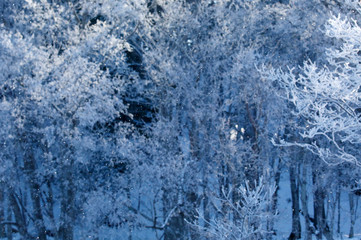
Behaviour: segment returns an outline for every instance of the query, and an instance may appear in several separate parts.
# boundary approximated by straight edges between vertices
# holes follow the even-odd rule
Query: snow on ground
[[[289,179],[289,171],[283,171],[281,177],[278,195],[278,207],[279,213],[276,219],[275,223],[275,227],[277,234],[274,239],[277,240],[288,239],[292,226],[292,213],[291,208],[292,204],[291,199],[291,193]],[[349,203],[347,192],[341,192],[341,220],[340,222],[341,236],[337,236],[334,233],[334,240],[344,240],[348,239],[353,240],[361,240],[361,207],[357,208],[356,218],[356,222],[354,227],[355,237],[351,238],[348,237],[350,226]],[[308,192],[309,204],[308,208],[311,216],[313,216],[312,196],[312,186],[309,186]],[[305,228],[304,223],[304,218],[301,213],[301,226],[302,232]],[[360,197],[357,202],[361,202]],[[301,236],[304,237],[304,231]],[[312,238],[316,240],[315,236]],[[309,178],[309,182],[311,182]]]
[[[278,195],[278,209],[279,213],[275,221],[275,229],[277,234],[274,238],[274,240],[279,240],[288,239],[291,229],[292,220],[291,201],[291,195],[288,171],[283,171],[281,177]],[[361,207],[357,208],[356,222],[354,231],[355,233],[355,238],[348,238],[349,229],[350,227],[349,204],[347,193],[345,191],[341,193],[341,226],[340,224],[341,232],[341,236],[334,236],[334,240],[361,240]],[[124,240],[128,239],[128,229],[122,229],[102,228],[98,229],[99,235],[104,237],[97,238],[99,240]],[[132,240],[152,240],[156,239],[155,236],[154,231],[147,229],[134,229]],[[308,192],[309,202],[309,211],[311,216],[313,215],[312,196],[312,186],[309,186]],[[304,224],[304,219],[301,213],[301,225],[302,231],[305,229]],[[15,235],[14,236],[13,240],[20,240],[19,236]],[[302,232],[302,237],[304,237],[304,232]],[[75,238],[75,240],[82,240],[84,239],[79,239]],[[316,240],[315,235],[312,239]],[[83,238],[86,239],[93,239],[91,238]],[[361,199],[358,199],[359,203]]]

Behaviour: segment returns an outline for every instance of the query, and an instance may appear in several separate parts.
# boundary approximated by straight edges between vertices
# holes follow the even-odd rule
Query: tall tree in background
[[[336,171],[321,163],[307,160],[308,153],[295,147],[284,152],[270,143],[270,138],[282,137],[316,153],[331,153],[323,160],[335,163],[329,156],[358,157],[354,147],[359,145],[357,136],[359,100],[357,38],[353,40],[347,34],[357,34],[358,26],[334,18],[330,24],[339,23],[342,34],[328,26],[329,33],[349,40],[341,49],[325,55],[325,46],[342,46],[341,42],[324,36],[320,27],[327,19],[329,10],[357,16],[354,0],[343,3],[334,0],[246,1],[241,0],[201,1],[145,1],[85,0],[63,1],[28,0],[0,3],[1,24],[0,47],[0,79],[1,143],[0,236],[11,238],[12,228],[26,239],[39,238],[73,239],[87,237],[132,238],[148,236],[159,239],[271,239],[275,231],[273,224],[277,208],[277,189],[282,169],[289,169],[293,212],[291,237],[301,238],[300,209],[304,213],[308,240],[311,235],[311,216],[306,195],[312,183],[315,188],[314,218],[320,227],[319,238],[336,214],[325,210],[326,197],[340,196],[326,191]],[[293,72],[272,71],[266,79],[258,70],[262,66],[294,67],[299,64],[303,66]],[[272,90],[275,85],[289,92],[289,99],[279,99]],[[326,77],[340,79],[331,83],[340,86],[327,93]],[[325,64],[326,68],[319,72],[318,64]],[[329,129],[337,119],[332,133]],[[306,58],[317,64],[305,63]],[[357,172],[349,175],[356,179]],[[333,237],[330,230],[325,236]],[[258,218],[261,212],[266,218]],[[345,181],[340,178],[337,184]]]
[[[321,14],[305,19],[307,8],[298,13],[299,9],[313,5],[303,2],[293,2],[289,5],[281,4],[268,4],[261,1],[246,2],[240,1],[216,1],[212,2],[186,1],[152,1],[149,5],[151,11],[149,24],[139,30],[142,40],[146,71],[153,82],[154,102],[158,109],[157,121],[152,129],[153,143],[159,143],[154,153],[161,163],[156,165],[167,167],[161,171],[171,178],[164,176],[164,197],[165,213],[181,208],[171,219],[165,230],[165,238],[183,238],[189,234],[185,223],[194,221],[194,210],[201,207],[206,222],[212,217],[225,217],[214,209],[213,197],[222,197],[222,189],[238,188],[243,181],[250,180],[251,189],[261,175],[267,175],[267,179],[278,182],[279,176],[279,159],[273,154],[274,148],[269,142],[270,135],[282,133],[284,126],[278,124],[284,120],[279,121],[280,109],[276,103],[276,99],[269,90],[268,82],[262,80],[254,65],[264,63],[284,63],[290,61],[297,63],[307,55],[306,48],[317,46],[321,43],[314,39],[316,28],[314,23],[325,17]],[[291,42],[299,46],[298,51],[292,46],[293,54],[290,58]],[[236,203],[240,198],[235,191],[232,198]],[[180,170],[177,174],[167,174],[176,167]],[[306,38],[314,41],[305,42]],[[272,227],[269,223],[269,233]],[[287,33],[291,28],[292,34]]]
[[[295,109],[293,114],[303,120],[303,124],[298,126],[300,130],[300,141],[289,141],[281,140],[280,145],[285,146],[297,146],[307,149],[323,161],[313,172],[313,183],[316,187],[314,199],[315,209],[315,221],[318,232],[317,237],[322,240],[322,234],[328,239],[332,239],[332,234],[328,226],[324,203],[327,195],[325,182],[321,179],[325,172],[321,170],[325,166],[336,166],[345,167],[359,166],[359,153],[360,139],[361,127],[359,119],[360,99],[360,90],[359,67],[360,61],[359,50],[360,43],[359,36],[361,32],[356,20],[343,19],[340,15],[330,19],[326,27],[326,35],[337,40],[342,44],[339,48],[330,48],[326,53],[326,61],[324,66],[320,67],[312,61],[308,61],[299,69],[289,69],[288,71],[276,70],[271,71],[269,76],[283,89],[287,99]],[[356,12],[360,12],[359,2],[348,2],[349,6],[354,7]],[[350,208],[353,209],[352,198],[350,195]],[[350,236],[354,231],[350,230]]]
[[[120,37],[106,21],[98,20],[91,21],[96,17],[91,3],[79,2],[74,7],[70,2],[64,5],[51,4],[46,1],[32,1],[28,0],[23,10],[17,13],[14,30],[9,31],[2,27],[1,42],[2,56],[1,90],[3,111],[8,113],[4,123],[10,129],[9,134],[2,137],[4,149],[3,160],[14,167],[15,180],[8,178],[5,182],[9,195],[9,199],[19,233],[26,239],[35,238],[46,239],[46,235],[54,235],[60,239],[73,239],[75,222],[82,214],[81,194],[83,190],[90,191],[96,190],[97,184],[91,186],[83,184],[89,181],[87,174],[94,174],[94,164],[99,164],[102,160],[104,165],[119,164],[122,160],[119,152],[124,155],[128,146],[125,136],[130,134],[131,126],[118,120],[120,115],[128,115],[127,108],[122,99],[129,83],[129,79],[133,77],[133,84],[137,84],[137,79],[132,74],[126,63],[125,54],[130,48],[126,41]],[[131,26],[123,23],[124,33]],[[16,155],[10,153],[12,144],[15,148]],[[122,5],[116,8],[125,11],[126,7]],[[108,131],[113,131],[112,137],[107,136]],[[35,228],[36,232],[30,232],[31,227]],[[27,203],[29,197],[31,201],[31,207]]]

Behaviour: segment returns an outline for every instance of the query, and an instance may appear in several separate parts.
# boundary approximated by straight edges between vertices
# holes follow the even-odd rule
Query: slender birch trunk
[[[351,192],[350,192],[348,197],[349,197],[350,216],[350,223],[349,238],[353,238],[354,236],[354,227],[356,218],[355,203],[354,198],[354,194]]]
[[[305,222],[305,240],[312,240],[312,232],[310,219],[308,207],[307,187],[307,168],[306,164],[303,163],[302,166],[302,170],[300,184],[301,197],[301,201],[302,211],[304,216]]]
[[[290,179],[291,192],[292,202],[292,230],[291,235],[294,236],[294,239],[300,239],[301,237],[301,225],[300,221],[299,194],[299,185],[297,179],[298,172],[297,169],[298,167],[294,165],[291,165],[289,169]]]

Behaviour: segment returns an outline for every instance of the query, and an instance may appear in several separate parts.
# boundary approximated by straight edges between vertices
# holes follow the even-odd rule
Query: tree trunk
[[[318,240],[322,240],[322,230],[323,232],[322,223],[322,217],[323,201],[324,201],[323,197],[321,193],[320,185],[318,176],[320,173],[313,167],[312,177],[313,177],[314,197],[314,224],[316,232],[316,237]]]
[[[131,181],[130,177],[132,176],[127,176],[127,187],[125,189],[127,197],[128,202],[130,203],[132,202],[131,193]],[[133,220],[129,220],[127,226],[128,224],[128,240],[132,240],[133,231],[134,229],[134,225]],[[137,211],[139,212],[140,210],[140,199],[138,199]],[[154,212],[154,217],[156,217],[156,212]],[[153,205],[154,209],[156,208]]]
[[[49,180],[48,179],[46,184],[48,189],[48,195],[46,198],[46,204],[48,215],[51,225],[51,231],[53,235],[54,233],[54,239],[57,240],[58,240],[56,224],[55,220],[54,211],[54,202],[52,186]]]
[[[207,193],[207,181],[205,176],[204,179],[205,182],[203,186],[203,214],[205,222],[204,226],[205,228],[209,227],[210,215],[210,211],[209,201]]]
[[[340,205],[341,197],[341,187],[339,183],[337,187],[336,197],[338,213],[337,220],[337,232],[339,236],[341,233],[340,227],[341,215],[341,203]]]
[[[41,196],[40,185],[39,185],[35,175],[36,175],[36,165],[35,160],[32,149],[26,149],[25,151],[24,168],[26,172],[27,175],[30,188],[30,194],[32,202],[33,211],[34,225],[36,229],[37,233],[37,234],[36,238],[40,240],[46,240],[46,229],[44,223],[43,216],[41,208]]]
[[[36,233],[36,239],[42,240],[46,240],[46,230],[43,217],[41,206],[41,187],[37,180],[36,173],[36,162],[34,154],[34,148],[38,146],[36,146],[37,142],[34,136],[29,134],[18,134],[24,139],[26,139],[26,145],[20,145],[22,149],[21,149],[24,154],[23,157],[24,166],[24,170],[29,186],[30,196],[32,204],[32,216]]]
[[[292,202],[292,230],[291,235],[294,236],[294,239],[300,239],[301,237],[301,228],[300,217],[299,212],[300,214],[299,201],[299,186],[297,180],[298,171],[297,170],[297,166],[293,165],[291,165],[289,169],[290,179],[291,192]]]
[[[176,210],[169,219],[167,224],[165,225],[164,234],[164,240],[168,240],[177,239],[184,240],[184,235],[185,227],[183,207],[184,207],[183,195],[181,187],[178,187],[178,192],[174,195],[173,189],[168,189],[164,188],[163,191],[164,192],[163,197],[163,218],[166,219],[171,209],[176,205]]]
[[[270,211],[272,216],[276,216],[277,212],[278,198],[279,185],[281,174],[281,170],[279,164],[280,166],[281,159],[277,159],[278,163],[277,164],[273,164],[274,173],[275,191],[272,196],[272,198],[271,211]],[[272,239],[273,234],[275,233],[274,224],[274,219],[270,219],[267,223],[267,229],[269,233],[268,235],[267,233],[267,239]]]
[[[331,233],[327,224],[325,210],[324,202],[325,198],[325,192],[322,186],[322,179],[320,175],[320,171],[318,169],[317,171],[315,167],[313,169],[313,180],[315,189],[314,194],[314,218],[316,230],[316,238],[320,240],[322,240],[322,236],[325,236],[327,240],[333,240],[333,238],[332,233]]]
[[[29,239],[30,240],[31,238],[27,230],[27,226],[25,217],[17,200],[13,191],[10,191],[9,196],[10,203],[12,208],[19,233],[23,238],[27,240]],[[11,227],[8,230],[12,231],[11,226],[12,225],[7,225]]]
[[[336,192],[333,192],[333,191],[329,194],[331,194],[331,199],[329,200],[330,206],[331,217],[330,222],[330,232],[333,233],[334,233],[335,219],[336,213],[337,197],[337,189]],[[337,188],[335,185],[334,188]]]
[[[58,233],[60,240],[73,240],[73,228],[75,220],[75,185],[74,185],[72,168],[73,164],[71,163],[70,165],[64,166],[62,170],[63,176],[61,187],[62,196],[61,201],[61,211],[60,222],[59,233]]]
[[[10,204],[10,196],[8,190],[7,192],[7,196],[6,196],[8,201],[7,208],[6,219],[9,223],[12,219],[12,213],[11,208],[9,202]],[[6,236],[7,240],[11,240],[13,239],[12,236],[12,227],[11,225],[7,225],[6,228]]]
[[[173,239],[186,240],[186,233],[185,235],[186,228],[186,224],[184,220],[185,217],[182,208],[178,207],[178,209],[177,210],[169,220],[168,223],[165,228],[164,233],[164,240],[175,240]],[[167,210],[170,209],[169,207]]]
[[[350,225],[349,238],[353,238],[354,236],[354,227],[356,218],[356,214],[354,198],[354,195],[351,191],[349,194],[349,199],[350,215]]]
[[[303,163],[302,166],[302,175],[300,183],[301,195],[301,200],[302,210],[305,220],[305,240],[312,240],[312,231],[309,213],[308,208],[307,186],[307,168],[306,164]]]
[[[4,238],[6,236],[5,229],[5,225],[3,223],[5,220],[5,209],[4,192],[4,183],[2,182],[0,182],[0,187],[1,185],[0,192],[0,238]]]

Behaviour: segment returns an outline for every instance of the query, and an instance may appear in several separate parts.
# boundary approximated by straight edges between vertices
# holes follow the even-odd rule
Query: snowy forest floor
[[[289,171],[284,171],[281,175],[281,177],[278,194],[278,205],[279,213],[275,220],[276,235],[274,236],[274,240],[279,240],[288,239],[289,235],[291,231],[292,213],[291,209],[292,205],[289,179]],[[354,228],[355,236],[349,239],[348,235],[350,228],[349,204],[348,199],[347,192],[343,191],[341,194],[341,208],[340,235],[334,234],[334,240],[344,240],[348,239],[353,240],[361,240],[361,208],[357,206],[360,200],[356,198],[357,213],[356,218],[356,222]],[[118,229],[104,228],[99,230],[100,235],[103,235],[98,240],[122,240],[128,239],[127,235],[128,229]],[[140,228],[134,232],[132,240],[155,240],[154,232]],[[302,239],[304,239],[305,234],[304,218],[302,214],[300,214],[302,233]],[[309,186],[309,192],[308,196],[312,199],[312,186]],[[313,207],[310,203],[309,208],[311,216],[313,215]],[[20,240],[19,236],[15,235],[13,240]],[[316,240],[314,234],[312,240]],[[6,238],[0,238],[2,240],[6,240]],[[309,201],[311,204],[313,201]]]
[[[277,234],[274,239],[277,240],[288,239],[291,229],[292,225],[290,224],[292,221],[292,203],[290,198],[291,194],[289,179],[289,175],[288,171],[284,171],[281,177],[279,190],[278,195],[278,206],[279,212],[278,216],[275,221],[275,227]],[[355,235],[354,238],[349,238],[348,236],[350,228],[349,203],[348,197],[346,192],[342,190],[341,195],[341,211],[340,232],[340,236],[334,235],[335,240],[348,239],[356,240],[361,240],[361,209],[357,203],[356,216],[356,222],[354,228]],[[305,234],[304,231],[305,227],[304,222],[304,218],[302,214],[300,214],[301,219],[302,239],[303,239]],[[310,186],[308,190],[309,192],[308,197],[312,199],[312,186]],[[308,206],[311,216],[313,215],[313,206],[310,204]],[[312,239],[317,239],[314,235]],[[359,198],[355,201],[359,202]],[[311,203],[314,201],[309,201]]]

